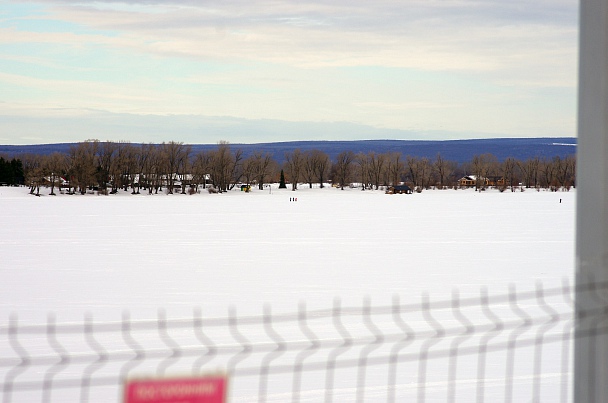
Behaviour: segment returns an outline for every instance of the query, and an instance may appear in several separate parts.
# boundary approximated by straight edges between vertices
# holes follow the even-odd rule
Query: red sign
[[[227,380],[225,376],[219,375],[209,376],[185,378],[151,379],[141,380],[131,380],[127,381],[124,391],[125,398],[124,403],[225,403],[225,399],[227,388]]]

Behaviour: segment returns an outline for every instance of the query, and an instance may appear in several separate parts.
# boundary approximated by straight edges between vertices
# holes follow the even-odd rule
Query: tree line
[[[406,184],[417,191],[433,188],[457,188],[463,186],[460,179],[468,175],[475,178],[474,186],[479,189],[496,185],[500,190],[530,188],[568,189],[575,185],[576,163],[574,156],[546,158],[535,157],[523,161],[511,157],[499,162],[493,154],[481,154],[464,163],[447,160],[438,153],[435,158],[417,157],[395,152],[380,153],[372,152],[355,154],[351,151],[343,151],[333,160],[322,150],[293,150],[285,153],[283,162],[279,162],[262,149],[247,156],[226,142],[221,142],[213,149],[193,153],[190,145],[175,141],[159,144],[132,144],[128,142],[101,142],[97,140],[87,140],[71,147],[67,153],[55,153],[48,155],[28,154],[7,164],[19,164],[23,184],[29,186],[31,193],[39,194],[40,186],[49,187],[51,196],[59,188],[68,192],[85,194],[89,190],[94,189],[103,194],[114,194],[120,190],[138,194],[145,192],[152,194],[161,191],[168,193],[193,193],[204,187],[214,192],[226,192],[240,184],[262,190],[265,184],[278,182],[281,175],[294,191],[300,186],[323,187],[328,183],[340,188],[355,186],[365,189],[380,189],[389,185]],[[2,157],[0,165],[2,176],[7,162]],[[17,184],[14,180],[3,183]]]
[[[21,160],[14,158],[10,159],[6,159],[0,155],[0,185],[7,185],[11,186],[20,185],[24,184],[25,179],[24,174],[23,166]]]

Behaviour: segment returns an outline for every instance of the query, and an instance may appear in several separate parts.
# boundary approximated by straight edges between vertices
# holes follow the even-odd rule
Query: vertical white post
[[[580,5],[579,92],[577,172],[576,279],[577,285],[608,281],[608,0],[581,0]],[[577,313],[603,305],[602,296],[594,291],[576,294],[576,319],[574,357],[574,403],[608,402],[608,335],[597,331],[597,326],[606,326],[605,321],[586,320]]]

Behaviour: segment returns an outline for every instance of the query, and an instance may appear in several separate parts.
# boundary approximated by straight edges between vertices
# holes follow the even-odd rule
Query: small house
[[[480,177],[473,175],[465,176],[458,180],[459,187],[488,186],[503,186],[505,183],[504,177],[500,176],[496,176]]]
[[[465,176],[458,180],[458,185],[461,187],[486,186],[489,186],[489,182],[488,178],[483,177],[479,177],[475,175],[467,175],[469,176]]]
[[[412,194],[412,190],[409,186],[405,185],[397,185],[393,186],[389,186],[386,191],[386,194]]]

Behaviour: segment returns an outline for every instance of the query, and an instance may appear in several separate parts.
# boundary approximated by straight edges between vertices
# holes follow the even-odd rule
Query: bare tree
[[[406,158],[406,167],[408,176],[411,181],[413,186],[417,188],[420,187],[419,171],[418,167],[419,163],[419,158],[408,155]]]
[[[479,155],[475,155],[473,158],[471,168],[472,166],[473,173],[476,177],[476,190],[485,190],[488,184],[488,177],[492,171],[496,171],[498,165],[496,157],[491,154],[483,154]]]
[[[299,149],[293,150],[295,151],[285,153],[285,172],[288,177],[292,187],[292,191],[297,190],[298,183],[300,179],[304,166],[305,158],[304,154]]]
[[[70,181],[74,183],[74,189],[77,186],[80,193],[85,194],[87,189],[95,184],[96,180],[95,176],[97,167],[96,160],[99,144],[99,140],[88,140],[71,147],[69,152],[70,166],[70,172],[71,174]]]
[[[112,189],[111,193],[115,193],[121,188],[126,192],[131,185],[131,194],[139,194],[139,189],[143,181],[143,174],[146,169],[146,164],[148,160],[150,152],[158,152],[155,146],[143,144],[141,147],[137,147],[127,141],[120,141],[114,144],[114,156],[113,161],[110,166],[110,177],[112,181]]]
[[[539,178],[540,160],[538,157],[534,157],[523,162],[519,160],[517,163],[523,175],[526,188],[537,187]]]
[[[324,188],[324,181],[329,172],[330,162],[329,156],[324,152],[317,149],[315,149],[304,152],[304,158],[302,171],[302,175],[305,181],[309,184],[309,188],[312,188],[313,183],[319,183],[320,188]]]
[[[115,156],[117,147],[115,143],[107,141],[100,144],[99,148],[97,166],[98,164],[97,181],[101,189],[107,189],[108,181],[111,177],[114,171],[116,160]]]
[[[211,178],[220,191],[226,191],[232,189],[242,176],[242,164],[243,154],[241,149],[231,152],[229,142],[221,141],[218,145],[217,149],[210,152],[211,159],[210,168]]]
[[[128,186],[131,186],[131,194],[139,194],[140,183],[139,181],[141,177],[141,148],[136,147],[130,143],[126,143],[124,147],[123,168],[123,176],[125,179],[125,190],[127,190]]]
[[[433,166],[427,158],[419,158],[410,156],[406,156],[406,161],[407,173],[411,179],[413,186],[417,189],[415,190],[419,192],[426,188],[430,186],[432,176],[433,172]]]
[[[173,194],[175,183],[179,178],[180,171],[184,163],[184,161],[188,159],[188,155],[190,151],[190,147],[183,144],[183,142],[177,142],[171,141],[168,143],[161,143],[161,151],[164,157],[165,166],[164,173],[169,194]]]
[[[316,178],[319,184],[320,188],[324,188],[324,183],[326,178],[329,174],[330,169],[331,165],[331,161],[327,153],[316,149],[311,151],[311,154],[314,161]]]
[[[209,152],[201,151],[195,155],[192,164],[192,178],[193,184],[197,187],[202,184],[204,189],[206,186],[206,182],[209,176],[210,169],[211,165],[211,156]]]
[[[566,185],[567,189],[570,186],[576,186],[576,156],[574,155],[570,155],[565,158],[565,163],[569,166],[568,170],[569,174],[569,178],[567,180]]]
[[[555,189],[557,186],[557,181],[556,176],[557,168],[554,162],[549,160],[544,159],[540,161],[539,169],[541,176],[541,186],[547,188],[551,188]]]
[[[256,177],[257,168],[256,166],[257,162],[252,156],[248,156],[250,157],[245,158],[242,165],[243,177],[246,185],[249,186],[252,184]]]
[[[239,182],[242,176],[242,161],[244,157],[242,149],[237,149],[232,152],[232,160],[231,169],[228,175],[229,181],[229,189],[233,189],[237,182]]]
[[[129,149],[128,151],[129,144],[125,141],[121,141],[117,143],[114,143],[115,147],[115,157],[110,169],[110,176],[112,180],[112,194],[117,193],[118,189],[122,189],[127,190],[129,185],[129,177],[128,173],[129,169]]]
[[[345,185],[349,185],[353,169],[353,163],[355,159],[355,154],[351,151],[343,151],[337,156],[335,166],[335,173],[334,180],[340,184],[340,188],[343,190]]]
[[[504,191],[507,187],[511,187],[510,188],[513,193],[516,181],[515,176],[515,171],[517,167],[517,163],[515,159],[511,157],[507,157],[501,165],[501,175],[503,183],[501,184],[500,189]]]
[[[442,157],[440,153],[438,153],[433,166],[435,170],[438,180],[439,188],[442,189],[449,184],[449,179],[455,170],[455,163],[446,160]]]
[[[367,155],[361,152],[356,154],[354,158],[354,162],[356,165],[356,173],[357,179],[361,184],[363,191],[369,187],[367,186],[372,187],[371,183],[370,176],[369,160]]]
[[[378,154],[374,152],[369,152],[367,156],[368,158],[368,162],[370,177],[374,186],[376,190],[378,190],[382,181],[385,172],[386,154]]]
[[[566,189],[570,187],[574,182],[573,178],[574,178],[575,165],[573,156],[565,157],[567,158],[562,159],[558,156],[555,156],[552,161],[555,168],[555,177],[558,185],[562,188]]]
[[[272,156],[268,153],[263,153],[260,151],[256,151],[252,156],[253,160],[255,161],[254,166],[255,170],[254,172],[255,178],[257,182],[259,190],[263,190],[264,183],[271,180],[271,178],[276,169],[276,162],[272,158]]]
[[[41,165],[42,173],[44,177],[50,184],[50,195],[56,195],[54,191],[56,185],[58,184],[61,177],[65,172],[67,168],[67,156],[62,153],[56,152],[52,154],[44,157],[43,157]]]
[[[496,156],[490,153],[486,153],[488,154],[485,154],[488,165],[488,173],[487,171],[488,176],[490,176],[494,177],[499,176],[501,167],[501,165]]]
[[[214,184],[220,192],[228,190],[229,183],[228,172],[230,172],[232,161],[230,153],[230,147],[228,143],[223,141],[218,144],[217,149],[210,152],[210,166],[211,177]]]
[[[191,145],[185,145],[181,151],[178,160],[178,164],[176,172],[181,183],[181,193],[186,195],[186,186],[189,186],[191,181],[191,170],[190,157],[192,150]]]
[[[158,194],[158,190],[163,191],[163,186],[167,186],[167,182],[166,173],[168,171],[166,167],[167,165],[167,156],[159,145],[156,149],[155,157],[153,166],[155,183],[154,190],[155,194]]]
[[[44,176],[42,166],[42,156],[37,154],[27,154],[22,156],[22,160],[23,166],[24,171],[25,181],[30,190],[29,194],[35,194],[38,196],[40,195],[39,191],[40,187],[44,180]]]
[[[401,181],[402,176],[404,169],[404,165],[402,161],[402,154],[397,152],[390,152],[387,157],[387,168],[388,182],[393,185],[398,185]]]
[[[148,194],[152,194],[152,192],[158,193],[160,185],[162,165],[162,157],[158,147],[153,144],[142,144],[140,151],[140,162],[139,160],[141,175],[139,181],[143,188],[148,190]]]
[[[314,181],[315,183],[316,175],[315,169],[316,167],[315,157],[311,150],[304,152],[303,167],[302,171],[303,175],[304,181],[309,184],[309,188],[312,188]]]
[[[425,157],[420,159],[418,167],[418,177],[421,181],[420,186],[421,189],[426,189],[430,186],[431,182],[432,174],[432,166],[428,158]]]
[[[151,171],[149,165],[151,153],[152,153],[155,146],[152,144],[148,144],[142,143],[140,146],[138,162],[139,180],[139,187],[144,189],[144,191],[148,189],[149,185],[149,180],[148,176]]]

